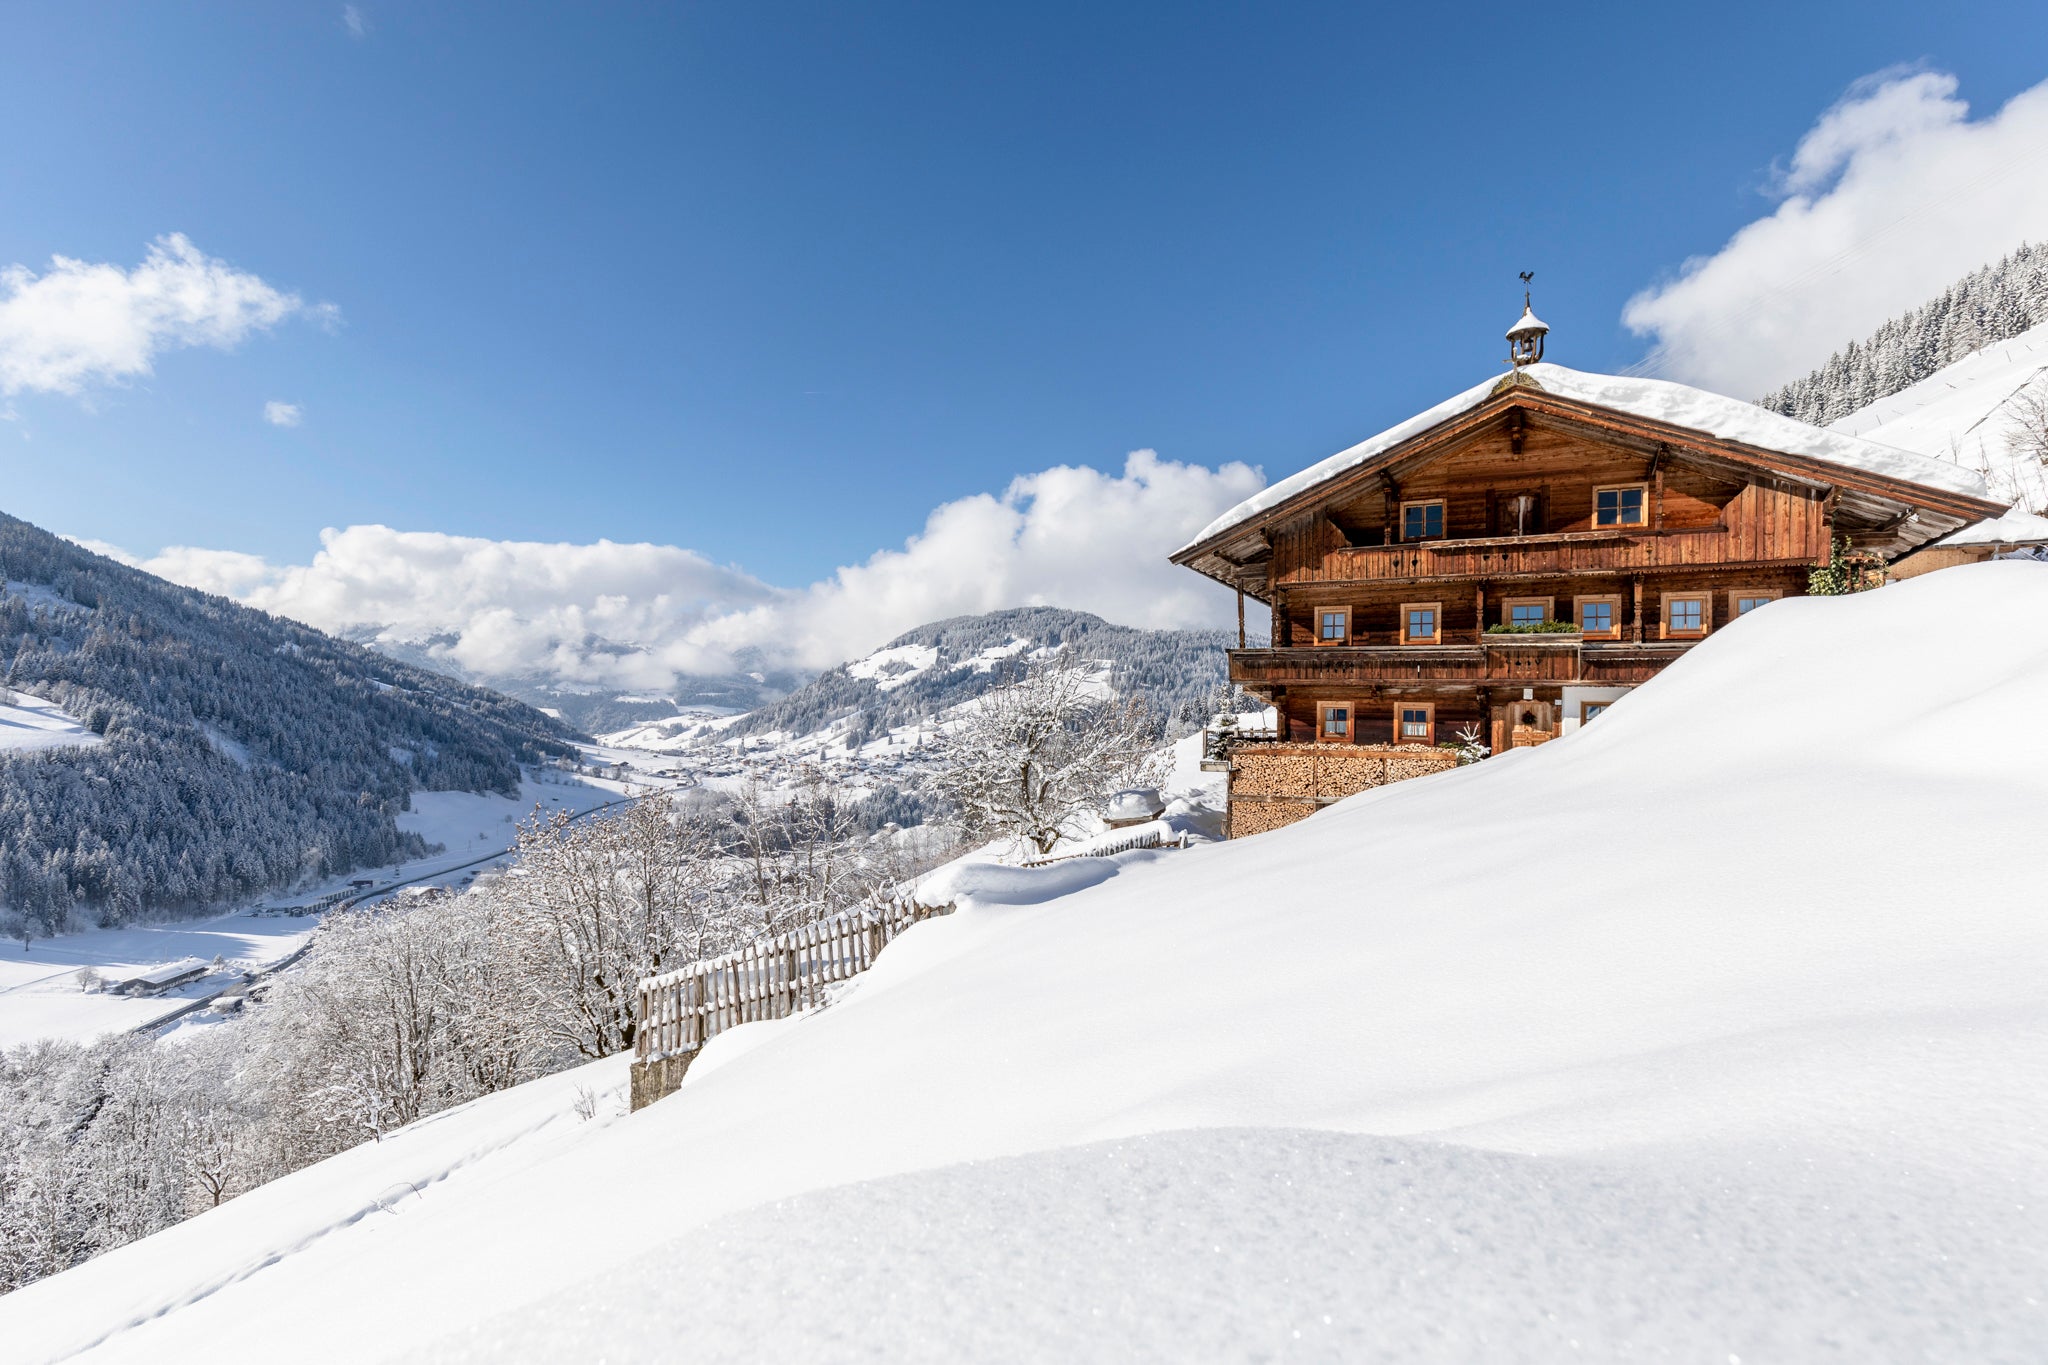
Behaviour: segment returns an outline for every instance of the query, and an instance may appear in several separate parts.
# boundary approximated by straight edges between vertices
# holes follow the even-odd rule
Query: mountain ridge
[[[169,582],[0,513],[0,678],[76,716],[101,743],[0,756],[0,908],[50,933],[82,909],[115,923],[148,911],[189,909],[425,850],[394,823],[415,790],[516,791],[522,764],[574,752],[574,730],[522,703],[218,596]]]

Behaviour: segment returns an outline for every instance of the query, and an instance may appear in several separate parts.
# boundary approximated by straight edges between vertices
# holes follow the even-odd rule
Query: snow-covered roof
[[[1524,313],[1505,335],[1510,338],[1520,335],[1535,332],[1547,333],[1549,329],[1547,325],[1534,315],[1532,309],[1525,307]]]
[[[1975,523],[1936,542],[1939,546],[1952,546],[1994,544],[2035,544],[2048,543],[2048,518],[2015,508],[2000,516]]]
[[[1622,377],[1578,371],[1548,362],[1530,365],[1518,372],[1544,392],[1724,439],[1978,498],[1989,497],[1983,478],[1970,469],[1800,422],[1744,401],[1664,380]],[[1365,464],[1406,441],[1484,403],[1502,382],[1493,376],[1415,416],[1272,485],[1223,514],[1192,539],[1181,552],[1268,511],[1300,493]]]

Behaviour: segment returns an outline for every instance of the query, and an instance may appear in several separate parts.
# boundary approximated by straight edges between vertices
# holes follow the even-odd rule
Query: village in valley
[[[378,209],[321,230],[241,204],[274,235],[230,259],[167,227],[134,265],[1,239],[0,291],[0,440],[36,450],[0,511],[0,1357],[19,1362],[218,1361],[2034,1361],[2047,1357],[2048,933],[2038,867],[2048,785],[2048,202],[2048,87],[2035,72],[1973,111],[1944,67],[1864,63],[1795,113],[1747,107],[1711,129],[1580,79],[1529,83],[1638,150],[1528,149],[1513,193],[1424,185],[1409,220],[1316,172],[1369,126],[1388,179],[1448,128],[1333,77],[1379,40],[1353,16],[856,18],[605,14],[573,33],[510,15],[479,57],[433,12],[347,7],[294,31],[275,16],[147,17],[161,52],[38,15],[58,67],[158,81],[167,62],[273,49],[296,79],[235,90],[229,121],[164,85],[167,126],[258,165],[339,136],[393,159],[332,172]],[[392,258],[352,242],[402,208],[416,244],[489,221],[486,263],[561,253],[506,314],[460,274],[383,293]],[[1421,81],[1573,65],[1563,33],[1474,54],[1440,16],[1403,16]],[[1660,42],[1699,44],[1693,95],[1789,68],[1656,22]],[[170,143],[131,111],[65,135],[79,157]],[[1765,205],[1732,219],[1702,184],[1769,157]],[[1137,106],[1096,87],[1095,42],[1134,58]],[[239,365],[283,398],[236,397],[239,437],[208,395]],[[1205,208],[1167,228],[1127,201],[1134,182]],[[491,99],[473,110],[408,73],[426,58]],[[159,480],[203,438],[236,473]],[[443,185],[456,130],[478,161],[469,199]],[[608,138],[655,169],[625,185],[595,155]],[[148,176],[125,191],[152,214],[193,206]],[[1074,82],[1074,128],[1041,102],[1046,73]],[[1986,21],[1946,15],[1939,32],[1975,53]],[[323,282],[280,286],[295,241]],[[666,274],[625,268],[676,234]],[[1612,58],[1633,40],[1568,24]]]

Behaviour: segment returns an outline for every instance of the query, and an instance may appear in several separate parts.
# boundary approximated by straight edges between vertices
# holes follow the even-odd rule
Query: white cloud
[[[678,677],[729,673],[740,656],[772,663],[818,669],[866,652],[907,629],[943,617],[1035,603],[1091,610],[1121,623],[1160,627],[1225,624],[1234,609],[1224,591],[1167,562],[1166,555],[1221,512],[1263,486],[1259,472],[1238,462],[1213,470],[1138,451],[1118,475],[1066,465],[1017,478],[1000,496],[977,495],[939,506],[901,550],[885,550],[806,589],[790,592],[676,546],[603,542],[588,545],[506,542],[364,525],[322,532],[322,548],[307,565],[278,566],[241,552],[172,547],[139,564],[153,573],[337,632],[375,627],[391,640],[426,644],[431,653],[479,676],[500,679],[539,677],[578,687],[647,689],[671,686]],[[81,540],[87,547],[136,563],[116,548]]]
[[[300,405],[272,399],[264,405],[263,414],[264,420],[271,425],[288,428],[300,426],[303,414]]]
[[[368,25],[366,17],[361,9],[353,4],[347,4],[342,7],[342,24],[351,37],[358,40],[365,38],[368,32]]]
[[[859,655],[912,627],[947,616],[1041,603],[1091,611],[1119,623],[1156,628],[1221,625],[1234,608],[1222,589],[1167,561],[1167,555],[1222,512],[1264,486],[1260,472],[1235,461],[1215,470],[1161,459],[1151,450],[1132,452],[1120,477],[1085,467],[1062,466],[1019,477],[999,496],[978,495],[941,505],[902,550],[884,550],[789,599],[708,621],[696,637],[727,647],[782,648],[794,664],[820,668]]]
[[[1781,201],[1769,215],[1740,229],[1718,252],[1688,261],[1676,278],[1639,293],[1624,309],[1624,320],[1637,334],[1654,337],[1653,367],[1661,374],[1736,396],[1754,397],[1810,370],[1852,337],[1860,338],[1888,318],[1925,301],[1963,275],[2029,241],[2048,237],[2048,82],[2026,90],[1989,118],[1972,121],[1952,74],[1894,69],[1860,81],[1807,132],[1773,182]]]
[[[40,276],[21,264],[0,267],[0,397],[35,391],[76,396],[90,384],[118,382],[149,374],[160,351],[201,345],[227,349],[297,313],[311,311],[324,321],[332,320],[329,306],[309,311],[300,298],[200,251],[182,233],[156,238],[142,263],[133,269],[57,256]]]

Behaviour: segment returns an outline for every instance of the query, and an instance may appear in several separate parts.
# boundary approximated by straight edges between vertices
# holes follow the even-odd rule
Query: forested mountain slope
[[[1992,343],[1923,380],[1832,423],[1830,429],[1935,458],[1948,459],[1983,473],[1994,496],[2031,512],[2048,511],[2048,321],[2010,338]]]
[[[1030,607],[945,619],[909,631],[873,654],[829,670],[784,699],[759,708],[720,732],[724,736],[773,733],[804,736],[851,715],[861,717],[854,739],[939,714],[1020,673],[1033,651],[1072,645],[1085,655],[1110,663],[1109,683],[1122,695],[1140,695],[1170,729],[1202,712],[1228,687],[1226,650],[1235,643],[1234,634],[1222,631],[1154,630],[1115,625],[1089,613],[1050,607]]]
[[[2012,338],[2048,320],[2048,245],[2023,245],[2006,258],[1973,272],[1932,300],[1884,324],[1862,342],[1851,341],[1815,371],[1758,400],[1762,407],[1823,427],[1921,381],[1990,344]]]
[[[47,931],[81,908],[110,920],[201,905],[423,850],[393,823],[414,789],[514,792],[521,762],[571,751],[572,731],[521,703],[399,662],[292,622],[156,578],[0,513],[0,682],[57,703],[105,742],[0,756],[0,908]]]

